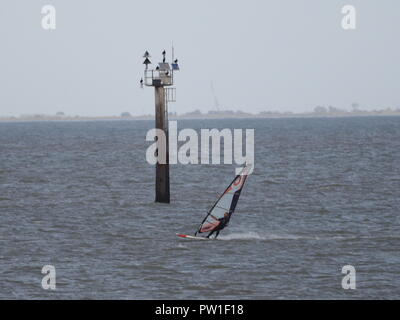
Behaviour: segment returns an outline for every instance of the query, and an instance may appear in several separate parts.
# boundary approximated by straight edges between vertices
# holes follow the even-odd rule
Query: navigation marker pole
[[[155,190],[156,194],[155,198],[155,202],[162,203],[170,203],[170,191],[169,168],[169,146],[168,123],[168,102],[175,102],[176,89],[172,87],[174,83],[174,71],[179,71],[179,67],[177,63],[169,63],[165,61],[166,57],[165,49],[162,54],[164,61],[159,63],[156,69],[149,69],[147,65],[151,64],[148,51],[146,51],[144,55],[145,61],[142,63],[146,65],[144,73],[144,85],[155,87],[155,123],[156,129],[162,130],[164,132],[166,139],[165,144],[161,141],[157,140],[157,151],[159,158],[166,161],[156,162],[156,183]]]

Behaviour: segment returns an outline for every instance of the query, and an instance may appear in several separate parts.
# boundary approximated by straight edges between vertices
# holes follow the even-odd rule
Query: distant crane
[[[214,87],[213,82],[211,82],[211,90],[213,95],[214,101],[214,106],[216,110],[216,111],[220,111],[220,105],[216,95]]]

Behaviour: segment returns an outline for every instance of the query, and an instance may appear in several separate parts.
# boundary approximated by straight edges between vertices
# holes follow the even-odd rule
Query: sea
[[[228,226],[215,241],[192,241],[176,237],[176,233],[193,234],[208,211],[233,178],[240,164],[171,164],[171,204],[155,203],[155,167],[146,161],[146,152],[153,142],[146,141],[146,135],[155,122],[145,120],[0,122],[0,299],[329,299],[400,299],[400,117],[368,116],[336,118],[218,119],[178,120],[178,129],[254,129],[255,143],[254,171],[248,178],[235,212]],[[42,283],[47,274],[42,273],[44,265],[54,267],[56,289],[45,290]]]

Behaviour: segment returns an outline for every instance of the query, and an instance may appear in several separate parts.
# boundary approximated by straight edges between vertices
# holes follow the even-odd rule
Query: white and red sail
[[[196,235],[199,233],[204,233],[212,231],[220,223],[218,220],[224,217],[225,213],[228,213],[229,219],[235,210],[237,204],[242,190],[248,175],[250,171],[250,166],[246,166],[239,175],[237,175],[213,206],[204,219],[196,233]]]

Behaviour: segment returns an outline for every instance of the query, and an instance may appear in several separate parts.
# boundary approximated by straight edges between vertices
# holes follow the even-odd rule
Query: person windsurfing
[[[220,231],[226,227],[228,225],[230,216],[228,212],[226,212],[222,218],[218,219],[213,216],[211,217],[216,220],[215,226],[207,236],[206,238],[210,238],[210,236],[216,232],[215,239],[219,236]]]
[[[193,236],[185,234],[177,234],[178,237],[189,239],[203,239],[201,240],[209,239],[216,232],[214,239],[218,237],[221,230],[228,226],[228,224],[232,215],[235,211],[241,192],[252,167],[251,165],[246,165],[241,172],[237,175],[235,177],[211,208]],[[208,233],[207,237],[197,236],[203,233]]]

